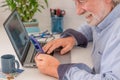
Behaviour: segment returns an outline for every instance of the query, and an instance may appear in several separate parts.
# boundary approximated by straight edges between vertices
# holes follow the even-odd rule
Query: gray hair
[[[120,0],[113,0],[113,2],[115,6],[120,3]]]

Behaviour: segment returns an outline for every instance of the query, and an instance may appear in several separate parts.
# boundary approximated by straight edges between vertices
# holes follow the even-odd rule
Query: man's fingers
[[[69,46],[64,47],[61,51],[60,54],[64,54],[71,50],[71,47]]]
[[[54,43],[49,42],[51,43],[47,43],[47,44],[43,46],[43,49],[46,53],[52,45]]]
[[[55,43],[57,44],[52,45],[50,49],[49,47],[49,50],[46,52],[50,54],[51,53],[57,48],[61,46],[59,43]]]
[[[46,60],[45,62],[45,56],[42,54],[40,54],[35,56],[35,61],[37,66],[42,67],[44,65],[45,65]]]
[[[61,46],[61,42],[60,42],[56,40],[55,41],[51,41],[51,42],[46,44],[43,48],[44,51],[49,54],[53,52],[53,50],[54,50],[59,47]]]

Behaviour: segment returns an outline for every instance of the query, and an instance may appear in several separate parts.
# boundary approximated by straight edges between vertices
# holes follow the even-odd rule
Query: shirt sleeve
[[[113,36],[110,37],[112,37],[107,43],[103,53],[101,58],[100,71],[99,73],[92,73],[90,72],[83,68],[81,68],[77,65],[72,65],[72,66],[69,64],[70,65],[66,64],[61,64],[58,69],[59,79],[60,80],[120,80],[120,68],[119,70],[120,66],[120,31],[119,34],[117,34]],[[60,71],[62,71],[63,69],[62,75]],[[63,68],[66,66],[67,66],[67,68]]]
[[[83,65],[82,67],[78,67],[82,64],[76,64],[78,65],[74,64],[69,65],[71,64],[61,64],[58,69],[59,79],[60,80],[120,80],[116,75],[115,77],[115,74],[110,71],[109,71],[105,73],[95,74],[94,75],[90,69],[84,69],[87,67]]]
[[[92,30],[93,26],[88,25],[87,23],[83,23],[81,26],[76,29],[77,31],[81,33],[87,38],[88,42],[93,41],[93,37]]]
[[[88,43],[88,41],[92,41],[93,39],[92,31],[91,26],[90,26],[86,23],[85,23],[79,27],[75,30],[71,29],[68,29],[61,34],[61,37],[66,37],[71,36],[75,38],[77,45],[82,47],[86,47]]]
[[[86,47],[88,43],[87,38],[81,33],[75,30],[71,29],[68,29],[62,33],[61,36],[62,37],[66,37],[70,36],[74,37],[77,42],[77,45],[82,47]]]

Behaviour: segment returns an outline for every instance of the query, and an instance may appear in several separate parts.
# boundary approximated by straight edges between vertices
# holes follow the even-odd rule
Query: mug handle
[[[15,67],[14,71],[16,72],[19,68],[20,66],[18,61],[16,60],[14,61],[17,66],[18,67]]]

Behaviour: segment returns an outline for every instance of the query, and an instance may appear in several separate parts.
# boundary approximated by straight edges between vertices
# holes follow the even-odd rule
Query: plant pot
[[[34,22],[23,22],[23,23],[25,27],[27,32],[30,33],[40,32],[39,25],[38,21]]]

